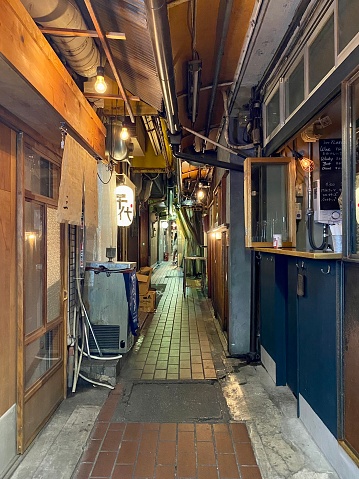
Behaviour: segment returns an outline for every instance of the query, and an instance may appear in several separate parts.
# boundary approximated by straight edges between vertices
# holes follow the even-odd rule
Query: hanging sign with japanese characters
[[[121,186],[116,187],[117,207],[117,226],[128,226],[132,224],[134,213],[134,193],[132,189],[128,186],[124,185],[119,185]]]

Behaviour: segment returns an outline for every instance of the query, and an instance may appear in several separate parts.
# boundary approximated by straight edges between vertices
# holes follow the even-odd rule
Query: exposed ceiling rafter
[[[109,62],[111,68],[120,92],[124,101],[129,115],[132,122],[135,122],[134,115],[128,97],[119,73],[115,65],[113,57],[106,37],[98,20],[93,7],[91,0],[84,0],[84,2],[88,11],[97,33],[108,62]]]
[[[39,26],[39,28],[43,34],[48,34],[56,36],[80,37],[89,37],[98,38],[98,34],[96,31],[92,30],[70,29],[66,28],[46,27]],[[106,38],[111,39],[126,40],[126,36],[124,33],[116,32],[105,32],[104,34]]]
[[[122,96],[121,95],[109,94],[103,93],[105,94],[99,93],[85,92],[84,95],[87,98],[99,99],[118,100],[124,100]],[[137,102],[141,101],[139,97],[137,96],[128,96],[129,101],[137,101]]]

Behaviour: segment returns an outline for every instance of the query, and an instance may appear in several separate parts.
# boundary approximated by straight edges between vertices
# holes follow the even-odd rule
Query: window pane
[[[24,303],[25,325],[25,334],[29,334],[43,325],[43,307],[44,263],[44,246],[43,219],[44,211],[43,206],[35,203],[25,202],[25,242],[24,255],[25,259],[24,278]]]
[[[359,2],[356,0],[338,0],[338,15],[339,37],[339,53],[343,50],[359,31]]]
[[[279,93],[279,89],[278,89],[266,106],[266,135],[269,136],[280,123],[280,110]]]
[[[251,174],[252,183],[251,188],[251,201],[252,241],[257,242],[271,242],[273,238],[273,234],[282,234],[282,241],[288,241],[287,193],[287,176],[288,166],[285,164],[281,165],[271,164],[259,164],[253,163]]]
[[[59,168],[27,147],[25,147],[25,188],[35,194],[38,194],[49,198],[58,199]]]
[[[334,65],[335,60],[334,53],[334,16],[332,15],[313,42],[309,47],[309,91],[313,90],[320,82]]]
[[[61,310],[61,281],[60,258],[60,225],[57,220],[56,213],[58,211],[52,208],[47,208],[47,321],[49,322],[59,317]]]
[[[26,346],[25,353],[25,389],[27,389],[33,385],[36,381],[61,360],[60,326],[59,326],[46,333],[41,337],[35,340]]]
[[[304,99],[304,59],[302,58],[300,62],[292,72],[288,78],[286,85],[286,100],[287,116],[289,116],[299,105]]]

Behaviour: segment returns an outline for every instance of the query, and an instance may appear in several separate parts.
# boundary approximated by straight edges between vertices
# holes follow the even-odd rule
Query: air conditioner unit
[[[137,263],[121,262],[88,262],[86,266],[83,295],[83,299],[96,340],[102,353],[111,354],[125,353],[130,350],[134,343],[134,339],[129,324],[129,310],[126,292],[124,274],[124,270],[134,270]],[[90,351],[95,354],[98,354],[96,343],[90,330],[89,333],[89,341]]]

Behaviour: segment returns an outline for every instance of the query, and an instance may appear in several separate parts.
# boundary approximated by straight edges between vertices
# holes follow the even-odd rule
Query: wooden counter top
[[[342,254],[333,252],[323,252],[318,250],[316,251],[301,251],[294,248],[270,248],[266,247],[260,248],[261,247],[256,247],[252,249],[259,252],[267,253],[284,255],[312,259],[324,259],[337,260],[342,258]]]

